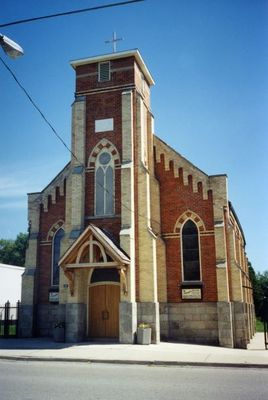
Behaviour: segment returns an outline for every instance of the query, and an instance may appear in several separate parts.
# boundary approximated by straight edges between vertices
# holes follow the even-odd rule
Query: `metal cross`
[[[119,41],[123,40],[123,38],[117,38],[116,36],[116,32],[113,32],[113,38],[110,40],[106,40],[105,43],[112,43],[113,45],[113,51],[115,54],[116,50],[116,43]]]

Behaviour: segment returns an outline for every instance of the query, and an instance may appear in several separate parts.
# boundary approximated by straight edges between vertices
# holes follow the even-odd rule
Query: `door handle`
[[[105,311],[102,311],[102,319],[104,320],[108,320],[109,318],[109,312],[107,310],[103,310]]]

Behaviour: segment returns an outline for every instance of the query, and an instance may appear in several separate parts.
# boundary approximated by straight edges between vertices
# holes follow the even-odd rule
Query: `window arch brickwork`
[[[47,241],[52,241],[55,234],[59,229],[59,228],[63,228],[64,230],[64,221],[62,220],[58,220],[57,222],[52,225],[48,232],[47,237]]]
[[[182,227],[188,219],[191,219],[196,225],[200,231],[205,231],[206,229],[205,225],[203,221],[197,214],[192,211],[189,210],[185,212],[178,218],[174,227],[174,232],[176,233],[180,233],[182,228]]]
[[[115,166],[120,164],[120,156],[118,151],[116,147],[110,141],[106,139],[102,139],[94,148],[89,156],[88,165],[89,168],[94,168],[95,166],[96,160],[99,155],[100,151],[106,150],[110,153],[114,161]]]

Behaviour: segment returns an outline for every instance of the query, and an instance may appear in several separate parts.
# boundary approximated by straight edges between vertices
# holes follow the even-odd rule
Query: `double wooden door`
[[[120,290],[120,285],[113,285],[105,284],[103,285],[98,285],[89,287],[89,305],[88,310],[89,314],[88,316],[89,328],[88,326],[89,337],[96,338],[119,338],[119,312]]]

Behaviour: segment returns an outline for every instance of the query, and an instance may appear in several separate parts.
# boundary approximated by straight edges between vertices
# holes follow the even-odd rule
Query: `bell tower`
[[[159,341],[159,315],[157,295],[156,262],[156,240],[151,224],[150,174],[153,173],[153,157],[152,116],[150,108],[150,87],[155,83],[138,50],[131,50],[72,61],[71,64],[76,73],[75,101],[73,106],[72,161],[72,185],[70,200],[69,230],[71,239],[75,239],[90,222],[110,233],[117,241],[130,258],[130,264],[126,271],[127,291],[121,291],[120,306],[120,342],[133,343],[138,322],[149,322],[153,329],[153,341]],[[104,159],[114,171],[108,174]],[[86,168],[81,168],[80,159]]]

